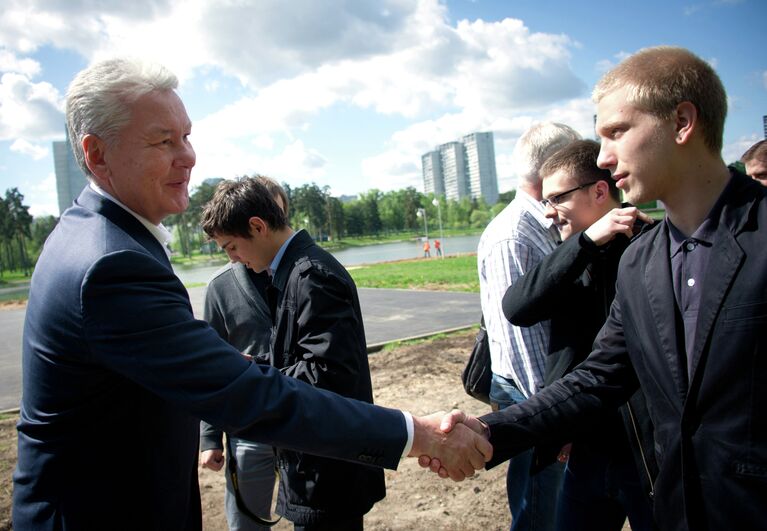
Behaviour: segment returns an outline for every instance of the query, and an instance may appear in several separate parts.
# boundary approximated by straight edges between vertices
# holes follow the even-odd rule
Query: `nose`
[[[232,263],[236,263],[241,261],[238,255],[234,252],[227,249],[226,253],[229,259]]]
[[[609,145],[609,142],[606,142],[603,138],[600,148],[599,154],[597,160],[597,166],[602,169],[611,169],[615,167],[616,163],[615,157]]]
[[[179,148],[175,160],[175,165],[185,168],[191,169],[196,163],[196,154],[192,145],[188,138],[185,138],[183,142],[179,144]]]
[[[557,218],[558,214],[557,210],[554,207],[551,203],[548,203],[544,210],[544,216],[548,219],[553,219]]]

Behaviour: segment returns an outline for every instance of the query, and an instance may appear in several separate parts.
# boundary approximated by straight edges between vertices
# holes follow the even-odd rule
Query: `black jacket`
[[[272,341],[272,364],[286,374],[318,387],[330,390],[345,396],[372,403],[373,399],[362,316],[355,284],[344,267],[331,255],[319,247],[305,231],[299,231],[289,244],[274,274],[273,287],[267,289],[268,299],[274,313],[274,327]],[[278,450],[281,479],[277,511],[291,521],[303,525],[366,514],[375,502],[385,497],[384,475],[381,469],[284,450]],[[306,426],[306,436],[312,438],[313,426]]]
[[[767,516],[767,274],[767,189],[735,171],[721,198],[724,205],[716,221],[712,253],[704,278],[689,379],[671,277],[668,226],[664,221],[640,237],[625,251],[620,263],[616,295],[609,317],[596,340],[595,349],[583,364],[527,401],[482,417],[490,426],[494,456],[488,466],[493,466],[533,445],[559,439],[590,414],[622,404],[641,385],[654,427],[659,472],[655,485],[654,518],[662,530],[763,530]]]
[[[546,359],[544,385],[549,385],[572,370],[588,356],[592,349],[594,339],[607,318],[615,293],[615,285],[620,259],[630,240],[621,234],[603,246],[597,246],[581,231],[566,240],[536,266],[509,287],[503,299],[503,312],[512,325],[529,326],[544,320],[550,320],[551,325],[548,355]],[[652,427],[641,392],[637,392],[628,403],[617,411],[607,412],[581,425],[578,433],[573,433],[569,438],[608,455],[615,460],[629,459],[632,454],[645,491],[651,499],[658,466],[654,457]],[[557,443],[537,447],[533,461],[533,472],[538,471],[555,460],[561,444]],[[635,227],[635,234],[650,227],[639,221]]]

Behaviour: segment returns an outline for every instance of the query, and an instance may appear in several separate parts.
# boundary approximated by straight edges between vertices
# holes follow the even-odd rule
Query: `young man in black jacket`
[[[372,403],[372,390],[363,324],[356,286],[344,267],[331,255],[319,247],[305,231],[294,232],[268,190],[253,177],[221,183],[203,215],[202,227],[232,259],[257,272],[268,271],[272,281],[265,292],[273,324],[270,363],[284,373],[312,385],[349,397]],[[281,479],[276,512],[294,523],[296,530],[327,530],[354,531],[363,529],[363,515],[386,494],[383,471],[373,467],[324,458],[279,448],[277,452]],[[307,426],[307,438],[312,438],[311,427]]]
[[[608,171],[597,168],[599,144],[591,140],[579,140],[563,148],[547,160],[540,170],[545,214],[559,229],[563,243],[508,289],[503,299],[504,314],[511,323],[518,326],[527,326],[550,319],[551,328],[544,384],[548,385],[569,372],[589,355],[594,339],[607,317],[614,295],[619,260],[631,238],[650,218],[633,206],[620,203],[620,194]],[[645,449],[638,440],[641,425],[646,425],[645,404],[639,392],[623,409],[627,422],[625,430],[619,411],[607,413],[598,422],[590,423],[573,438],[563,486],[557,505],[557,530],[620,531],[628,515],[633,531],[653,529],[649,498],[642,488],[651,486],[654,463],[648,461],[653,451],[650,437],[645,438]],[[559,445],[537,446],[533,466],[544,467],[557,458]],[[646,481],[640,482],[629,442],[633,443],[639,467]],[[558,456],[566,460],[569,445]]]

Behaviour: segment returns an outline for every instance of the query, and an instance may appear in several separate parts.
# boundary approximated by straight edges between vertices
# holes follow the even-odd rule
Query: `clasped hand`
[[[410,456],[419,458],[419,464],[425,468],[429,468],[443,478],[449,477],[455,481],[461,481],[481,468],[492,458],[492,447],[487,439],[486,426],[476,418],[469,416],[457,409],[447,414],[440,412],[424,417],[414,417],[414,441]]]

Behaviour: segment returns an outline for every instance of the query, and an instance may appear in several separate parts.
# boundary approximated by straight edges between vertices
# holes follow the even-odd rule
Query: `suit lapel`
[[[668,229],[664,221],[664,226],[659,228],[653,246],[653,250],[646,269],[644,281],[650,306],[661,346],[671,374],[677,386],[677,395],[680,400],[684,400],[687,390],[687,366],[681,366],[680,361],[685,359],[684,354],[679,352],[676,324],[675,301],[670,263]]]
[[[78,205],[102,215],[133,238],[159,261],[172,270],[169,259],[162,245],[137,218],[115,203],[92,190],[90,186],[86,186],[75,202]]]

